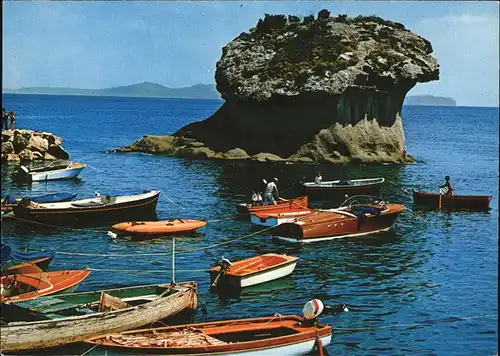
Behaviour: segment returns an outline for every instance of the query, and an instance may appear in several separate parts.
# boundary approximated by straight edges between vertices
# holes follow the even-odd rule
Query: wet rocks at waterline
[[[1,157],[2,161],[24,161],[68,159],[69,155],[61,145],[63,140],[59,137],[51,133],[29,130],[2,130],[2,140]]]

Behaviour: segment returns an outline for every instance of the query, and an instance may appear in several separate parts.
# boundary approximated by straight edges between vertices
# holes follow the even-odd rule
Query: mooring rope
[[[178,206],[183,210],[187,210],[184,207],[174,201],[169,197],[166,194],[162,193],[163,196],[169,201],[174,204]]]
[[[125,257],[148,256],[161,256],[170,255],[171,252],[148,253],[132,254],[104,254],[88,253],[84,253],[61,251],[56,251],[56,253],[66,255],[88,256],[99,257]],[[187,249],[181,249],[176,251],[176,255],[186,253],[204,250],[212,248],[231,243],[235,241],[242,240],[259,234],[270,230],[275,228],[275,226],[270,226],[272,227],[265,228],[253,233],[225,241],[207,246],[197,248]]]
[[[172,270],[169,268],[153,270],[145,269],[109,269],[91,268],[87,268],[92,271],[103,272],[124,272],[145,273],[164,273],[170,271]],[[208,269],[175,269],[175,272],[193,273],[204,272],[202,273],[208,272]]]

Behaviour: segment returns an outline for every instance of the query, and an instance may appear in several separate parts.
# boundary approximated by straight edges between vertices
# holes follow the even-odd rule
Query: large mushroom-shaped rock
[[[265,152],[290,160],[328,163],[354,161],[367,162],[403,162],[407,159],[401,112],[402,104],[407,93],[416,83],[437,80],[439,76],[439,64],[431,55],[432,47],[428,41],[406,29],[402,24],[384,20],[375,16],[359,16],[351,19],[344,15],[330,18],[328,10],[321,10],[316,20],[312,15],[301,20],[296,16],[267,15],[257,23],[256,27],[242,33],[223,48],[221,58],[218,62],[215,76],[217,88],[225,102],[219,110],[206,120],[189,124],[173,134],[174,139],[163,137],[169,144],[169,152],[185,138],[200,143],[217,153],[215,157],[232,158],[220,154],[239,147],[250,156]]]
[[[47,151],[49,147],[49,143],[47,139],[46,139],[41,136],[35,135],[31,135],[33,136],[30,136],[27,148],[31,150],[31,151],[35,151],[43,153]]]

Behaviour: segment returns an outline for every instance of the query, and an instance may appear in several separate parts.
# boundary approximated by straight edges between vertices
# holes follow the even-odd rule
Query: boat
[[[10,218],[14,217],[13,207],[18,205],[24,198],[24,202],[45,203],[65,202],[73,200],[79,194],[75,193],[60,192],[62,193],[53,193],[45,194],[40,196],[23,198],[15,198],[7,196],[2,200],[1,209],[2,218]]]
[[[248,203],[240,203],[236,205],[237,212],[240,214],[247,214],[261,212],[277,212],[294,210],[299,209],[306,209],[308,204],[308,196],[300,196],[300,197],[289,199],[285,199],[281,198],[276,201],[277,205],[263,205]]]
[[[440,194],[424,192],[420,192],[413,190],[413,198],[415,204],[429,207],[434,209],[457,210],[466,210],[487,211],[489,208],[489,204],[492,198],[492,195],[477,196],[479,195],[454,195],[452,196]]]
[[[223,258],[219,261],[219,265],[208,270],[210,274],[211,282],[213,287],[220,285],[222,286],[226,285],[236,289],[247,287],[274,280],[284,277],[291,274],[295,268],[299,258],[291,256],[270,253],[231,263],[228,259]]]
[[[82,270],[71,270],[47,272],[24,274],[10,274],[1,276],[0,295],[0,303],[13,303],[37,298],[43,296],[58,293],[74,291],[83,280],[88,277],[90,273],[90,269],[84,269]]]
[[[302,183],[305,190],[308,195],[312,193],[331,193],[354,194],[363,194],[376,193],[384,182],[386,178],[368,178],[364,179],[341,180],[323,181],[321,183],[311,182]]]
[[[55,255],[53,252],[25,252],[14,250],[8,245],[1,243],[0,246],[0,257],[1,273],[13,273],[17,270],[19,272],[19,267],[24,267],[24,273],[28,273],[26,267],[31,265],[35,266],[43,271],[47,270],[48,267]]]
[[[83,163],[71,162],[55,165],[50,164],[47,166],[36,168],[32,168],[30,169],[23,165],[21,165],[20,170],[22,176],[28,180],[33,182],[38,181],[56,180],[65,179],[71,179],[77,177],[86,166],[87,165]]]
[[[173,219],[160,221],[140,221],[124,222],[113,225],[112,228],[117,231],[131,236],[136,238],[142,236],[142,237],[150,235],[152,236],[185,233],[189,233],[207,225],[206,221],[190,219],[177,219]],[[112,231],[107,234],[112,236]]]
[[[0,348],[3,353],[11,352],[30,351],[83,341],[91,337],[105,333],[112,333],[144,326],[177,314],[185,310],[195,310],[197,306],[197,282],[184,282],[175,284],[163,284],[135,286],[80,293],[71,293],[45,297],[11,305],[2,305],[2,319],[13,317],[2,328],[0,335]]]
[[[269,317],[252,318],[209,322],[174,326],[133,330],[94,337],[86,341],[91,344],[102,346],[114,351],[145,354],[192,355],[253,355],[257,356],[274,355],[285,355],[289,356],[308,355],[317,349],[321,355],[324,347],[331,342],[332,327],[321,323],[310,317],[320,314],[324,307],[320,300],[313,300],[315,307],[309,307],[313,312],[308,312],[304,306],[304,317],[293,315],[283,316],[279,314]]]
[[[28,205],[20,204],[13,208],[14,212],[16,218],[54,226],[81,225],[92,225],[96,226],[113,222],[117,222],[145,218],[155,217],[155,211],[160,192],[155,190],[148,190],[144,191],[130,192],[120,195],[118,193],[98,194],[93,198],[73,201],[69,202],[47,203],[39,204],[30,202]]]
[[[380,198],[371,196],[353,196],[346,200],[339,208],[321,211],[319,210],[311,214],[292,222],[281,224],[271,231],[274,237],[284,241],[295,243],[308,243],[322,241],[326,241],[339,238],[361,236],[387,231],[393,226],[398,215],[403,212],[405,208],[403,205],[386,202]]]
[[[258,212],[250,214],[251,222],[256,225],[268,226],[269,227],[276,226],[286,222],[291,222],[298,218],[306,216],[313,213],[315,210],[307,209],[299,209],[295,211],[283,212]]]

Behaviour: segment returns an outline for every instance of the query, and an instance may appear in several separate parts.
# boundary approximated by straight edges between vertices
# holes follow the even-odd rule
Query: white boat
[[[209,270],[212,286],[227,286],[238,289],[251,286],[285,277],[293,272],[299,259],[298,257],[270,253],[257,256],[232,263],[223,257],[219,262],[219,266],[214,267]]]
[[[63,179],[69,179],[77,177],[86,166],[86,164],[73,162],[69,162],[69,163],[57,165],[50,165],[43,167],[30,169],[22,165],[19,170],[26,176],[26,178],[33,182],[38,181],[56,180]]]
[[[310,182],[302,183],[307,192],[348,192],[365,193],[372,190],[377,189],[382,185],[386,178],[367,178],[365,179],[339,180],[327,181],[323,181],[319,183],[314,182]]]
[[[296,221],[295,219],[306,216],[314,212],[313,210],[297,210],[299,211],[285,212],[279,212],[275,213],[269,212],[260,212],[251,214],[251,222],[256,225],[266,226],[270,227],[279,225],[283,223]]]

